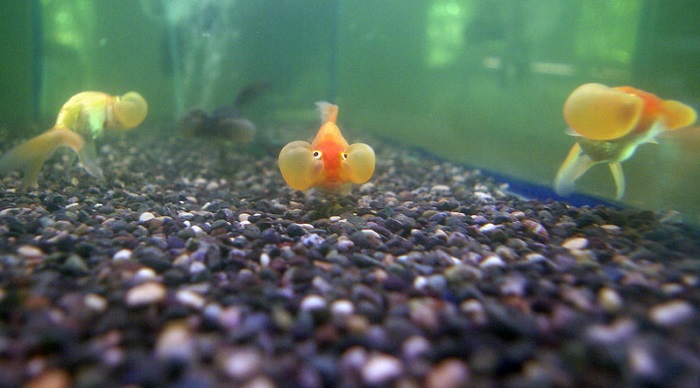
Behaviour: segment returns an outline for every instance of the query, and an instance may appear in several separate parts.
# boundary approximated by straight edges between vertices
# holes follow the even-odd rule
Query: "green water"
[[[39,132],[42,123],[51,122],[62,104],[74,94],[87,89],[120,94],[132,89],[141,92],[150,103],[149,116],[142,129],[171,126],[186,109],[196,106],[208,109],[230,102],[245,84],[262,80],[271,83],[271,89],[246,112],[261,128],[275,129],[286,140],[311,137],[317,123],[313,102],[328,99],[340,105],[339,124],[355,142],[374,134],[421,147],[446,158],[535,183],[549,185],[574,140],[566,135],[561,110],[566,96],[581,83],[598,82],[612,86],[631,85],[700,108],[700,30],[696,29],[700,6],[698,1],[590,0],[339,0],[173,1],[161,0],[81,1],[37,0],[2,2],[0,10],[9,22],[1,24],[4,87],[0,91],[0,125],[23,138]],[[700,220],[700,141],[697,129],[685,131],[682,140],[664,139],[657,145],[644,145],[623,165],[627,180],[626,204],[651,209],[676,209]],[[606,167],[596,166],[577,183],[577,191],[608,198],[614,197],[614,184]]]

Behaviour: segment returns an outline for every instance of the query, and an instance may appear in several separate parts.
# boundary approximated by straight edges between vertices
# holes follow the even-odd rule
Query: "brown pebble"
[[[29,381],[25,386],[27,388],[67,388],[71,386],[71,380],[69,375],[66,371],[58,369],[53,369],[45,371],[38,376]]]
[[[469,371],[467,367],[463,362],[456,359],[446,359],[437,364],[429,373],[424,384],[428,388],[456,388],[466,386],[469,380]]]

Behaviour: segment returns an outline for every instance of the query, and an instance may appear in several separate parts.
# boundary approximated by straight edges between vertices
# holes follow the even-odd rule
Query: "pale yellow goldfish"
[[[289,186],[297,190],[306,190],[313,187],[318,187],[327,191],[344,194],[349,193],[352,183],[359,184],[366,182],[372,177],[375,166],[375,155],[373,150],[369,145],[362,143],[348,144],[336,123],[338,107],[327,102],[318,102],[317,106],[321,113],[323,123],[311,144],[305,141],[294,141],[286,145],[279,154],[278,165],[283,177]]]
[[[102,171],[98,164],[94,140],[102,135],[105,128],[129,129],[138,126],[146,117],[148,108],[147,103],[141,95],[135,92],[130,92],[120,97],[98,92],[89,91],[76,94],[67,101],[60,110],[54,127],[46,132],[8,151],[0,160],[0,172],[4,173],[9,171],[18,170],[24,173],[24,187],[37,186],[39,172],[47,159],[58,147],[67,147],[75,151],[84,167],[89,174],[100,179],[104,179]]]
[[[616,185],[616,197],[619,201],[624,195],[625,183],[621,163],[631,157],[640,145],[649,142],[654,142],[659,135],[667,131],[687,126],[695,122],[697,115],[694,109],[677,101],[660,99],[656,95],[626,86],[611,88],[601,84],[590,83],[581,86],[573,91],[564,104],[564,117],[571,130],[570,134],[576,137],[576,142],[558,171],[554,183],[555,191],[561,195],[569,195],[573,190],[575,181],[594,165],[600,163],[608,163]]]

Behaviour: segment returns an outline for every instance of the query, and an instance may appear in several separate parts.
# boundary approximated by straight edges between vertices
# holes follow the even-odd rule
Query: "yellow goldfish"
[[[375,166],[375,155],[373,150],[369,145],[362,143],[348,144],[336,123],[338,107],[327,102],[317,102],[316,104],[321,113],[323,123],[311,144],[305,141],[294,141],[286,145],[279,154],[278,165],[283,177],[289,186],[296,190],[306,190],[313,187],[317,187],[330,192],[345,194],[349,193],[352,183],[360,184],[369,180],[373,174]]]
[[[98,164],[94,140],[102,135],[105,128],[129,129],[138,126],[145,118],[148,110],[147,103],[141,95],[135,92],[129,92],[122,96],[113,96],[100,92],[87,91],[74,95],[61,107],[54,127],[40,135],[8,151],[0,160],[0,172],[4,173],[13,170],[23,171],[24,177],[24,188],[37,186],[39,172],[47,159],[58,147],[67,147],[75,151],[84,167],[89,174],[100,179],[104,179],[102,171]]]
[[[576,142],[558,171],[554,183],[555,191],[561,195],[569,195],[573,190],[575,181],[594,165],[600,163],[608,163],[616,185],[616,197],[619,201],[624,196],[625,184],[621,163],[631,157],[640,145],[649,142],[655,142],[657,136],[667,131],[691,125],[695,122],[697,115],[693,108],[677,101],[661,99],[653,94],[627,86],[611,88],[602,84],[590,83],[581,86],[574,90],[565,102],[563,112],[565,120],[570,127],[570,134],[576,137]]]

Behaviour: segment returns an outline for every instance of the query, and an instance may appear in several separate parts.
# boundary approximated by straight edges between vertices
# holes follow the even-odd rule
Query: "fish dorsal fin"
[[[315,103],[321,115],[322,121],[324,123],[329,122],[336,123],[336,120],[338,112],[338,106],[325,101],[320,101]]]

